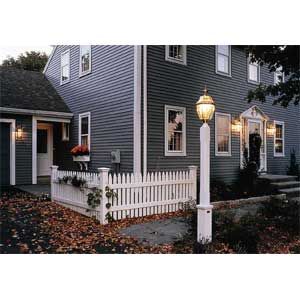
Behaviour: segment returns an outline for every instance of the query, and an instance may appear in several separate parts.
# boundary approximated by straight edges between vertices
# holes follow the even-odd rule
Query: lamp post
[[[200,203],[197,207],[197,241],[203,244],[211,242],[212,238],[212,209],[213,207],[210,203],[210,129],[207,122],[212,119],[215,109],[215,105],[213,100],[211,96],[209,96],[206,86],[204,90],[204,95],[200,97],[200,98],[196,104],[196,108],[197,114],[200,120],[204,122],[200,129]]]

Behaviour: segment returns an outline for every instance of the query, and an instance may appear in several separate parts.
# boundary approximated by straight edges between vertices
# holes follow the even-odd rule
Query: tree
[[[20,54],[16,59],[12,57],[9,57],[3,61],[2,66],[11,67],[27,70],[34,71],[43,71],[48,59],[48,56],[43,52],[29,51],[31,52],[25,52],[25,54]]]
[[[300,86],[300,62],[299,58],[300,54],[300,46],[281,46],[277,45],[275,46],[246,46],[246,51],[250,58],[251,62],[256,62],[261,66],[266,64],[270,72],[275,72],[279,67],[284,74],[285,78],[284,82],[280,82],[274,85],[269,85],[261,84],[255,89],[249,91],[246,99],[250,102],[255,99],[265,103],[267,96],[273,96],[276,98],[273,104],[279,104],[284,107],[287,107],[291,102],[298,106],[300,98],[299,94]]]

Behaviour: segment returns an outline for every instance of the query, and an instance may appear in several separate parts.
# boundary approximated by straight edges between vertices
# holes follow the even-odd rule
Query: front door
[[[49,176],[51,175],[51,171],[50,167],[52,166],[53,162],[53,143],[52,124],[41,123],[39,124],[38,122],[37,131],[37,176]]]
[[[250,147],[249,143],[250,135],[254,133],[258,133],[260,136],[262,140],[260,151],[260,166],[259,171],[261,172],[265,172],[266,170],[266,161],[265,136],[265,124],[262,120],[248,119],[247,133],[246,140],[246,145],[248,149],[248,151],[250,151]]]

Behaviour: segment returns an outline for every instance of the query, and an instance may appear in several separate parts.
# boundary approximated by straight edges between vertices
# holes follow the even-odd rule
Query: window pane
[[[183,111],[169,110],[168,113],[168,150],[171,151],[183,151]]]
[[[218,53],[225,54],[223,55],[229,56],[229,46],[227,45],[219,45],[218,48]]]
[[[258,66],[254,64],[249,64],[249,80],[258,82]]]
[[[225,73],[229,73],[229,58],[227,56],[221,55],[219,53],[218,58],[218,71]]]
[[[81,71],[84,72],[88,71],[90,67],[90,46],[81,46]]]
[[[67,64],[69,64],[69,52],[67,52],[63,54],[61,58],[61,65],[63,66]]]
[[[62,69],[62,81],[65,81],[69,79],[69,65],[65,65],[67,66],[63,66]]]
[[[179,45],[170,45],[169,48],[169,57],[172,58],[180,60],[184,59],[183,58],[183,46]]]
[[[229,118],[225,116],[222,116],[218,115],[217,118],[217,132],[219,136],[220,133],[220,135],[222,134],[229,135]]]
[[[282,139],[283,134],[282,129],[282,125],[276,124],[276,138]]]
[[[229,152],[229,136],[218,135],[217,139],[218,151],[219,152]]]
[[[87,135],[85,136],[81,136],[81,144],[84,145],[88,146],[88,136]]]
[[[281,140],[275,140],[275,153],[283,153],[283,141]]]
[[[84,117],[82,118],[81,119],[81,134],[88,134],[88,117]]]

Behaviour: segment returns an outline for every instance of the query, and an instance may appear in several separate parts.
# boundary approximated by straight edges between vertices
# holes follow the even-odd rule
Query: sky
[[[20,54],[25,52],[26,51],[39,51],[44,52],[49,55],[51,53],[52,47],[53,46],[47,45],[43,46],[39,45],[41,46],[0,46],[0,64],[1,64],[3,60],[7,58],[7,56],[15,57],[15,58]]]

